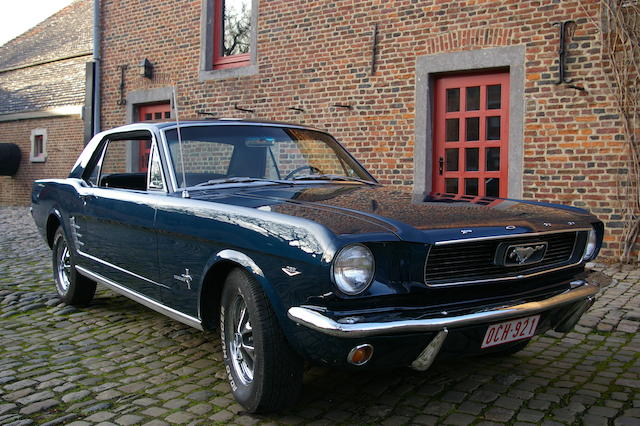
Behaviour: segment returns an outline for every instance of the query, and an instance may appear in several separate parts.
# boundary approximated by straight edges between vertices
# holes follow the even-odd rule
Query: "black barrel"
[[[20,149],[17,144],[9,143],[0,143],[0,176],[12,176],[16,174],[18,170],[21,158],[21,153]]]

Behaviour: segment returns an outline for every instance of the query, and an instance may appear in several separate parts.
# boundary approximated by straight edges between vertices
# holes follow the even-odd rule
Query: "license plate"
[[[536,315],[531,317],[523,318],[501,323],[492,325],[488,328],[482,343],[481,348],[486,348],[510,342],[512,342],[529,338],[533,336],[539,322],[540,316]]]

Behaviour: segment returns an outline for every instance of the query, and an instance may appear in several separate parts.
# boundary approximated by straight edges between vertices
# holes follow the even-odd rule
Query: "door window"
[[[445,77],[436,80],[434,106],[434,155],[433,176],[434,188],[436,192],[476,197],[508,197],[508,113],[509,73],[502,73]]]
[[[144,191],[148,188],[163,191],[165,187],[160,159],[155,145],[150,136],[138,132],[129,139],[125,134],[112,136],[103,142],[101,147],[96,150],[83,175],[85,180],[94,187],[130,189]],[[146,164],[142,168],[139,159],[139,150],[141,140],[151,148],[151,173],[147,172],[150,165]]]
[[[146,190],[146,165],[143,172],[139,159],[135,155],[139,146],[140,140],[111,140],[107,144],[103,159],[98,186],[102,187],[121,188],[125,189]],[[151,140],[145,140],[151,146]]]

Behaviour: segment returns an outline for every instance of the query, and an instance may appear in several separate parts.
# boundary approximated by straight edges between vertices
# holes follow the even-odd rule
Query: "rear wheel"
[[[53,276],[57,293],[64,302],[70,305],[79,306],[84,306],[90,303],[96,291],[96,283],[93,281],[81,275],[76,271],[73,257],[64,233],[62,227],[58,227],[54,236],[52,255],[53,269]]]
[[[277,411],[287,407],[294,403],[298,396],[302,385],[303,361],[290,347],[281,330],[269,301],[256,281],[242,270],[237,269],[230,272],[225,283],[221,299],[221,337],[226,370],[235,399],[251,413]]]

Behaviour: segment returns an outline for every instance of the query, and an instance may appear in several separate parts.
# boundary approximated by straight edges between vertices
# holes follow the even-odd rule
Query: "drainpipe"
[[[93,29],[93,48],[94,68],[93,91],[93,135],[99,133],[101,129],[100,123],[101,119],[101,62],[100,49],[101,39],[100,16],[100,0],[94,0]]]

